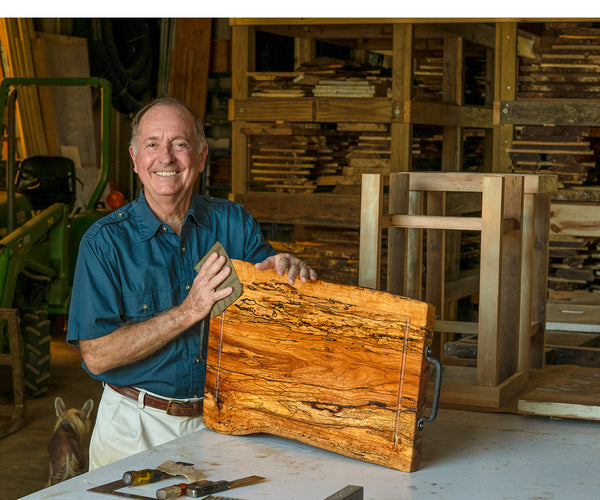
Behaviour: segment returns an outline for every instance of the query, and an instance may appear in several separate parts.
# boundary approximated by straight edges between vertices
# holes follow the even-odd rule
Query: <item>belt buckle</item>
[[[177,416],[170,413],[171,405],[174,404],[179,404],[184,405],[188,404],[184,401],[176,400],[169,400],[167,406],[166,410],[165,410],[167,414],[173,416]]]

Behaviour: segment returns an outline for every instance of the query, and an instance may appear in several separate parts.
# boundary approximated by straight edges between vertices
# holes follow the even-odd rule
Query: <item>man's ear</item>
[[[138,173],[137,172],[137,168],[135,160],[134,151],[133,146],[129,146],[129,153],[133,163],[134,167],[134,172]]]
[[[201,168],[199,169],[199,173],[203,172],[206,166],[206,162],[208,153],[208,144],[205,143],[205,144],[201,152],[200,151],[200,156]]]

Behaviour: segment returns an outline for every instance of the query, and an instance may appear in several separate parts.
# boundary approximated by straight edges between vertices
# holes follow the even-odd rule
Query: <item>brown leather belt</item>
[[[191,401],[190,402],[175,400],[168,400],[155,397],[150,394],[146,393],[144,395],[143,404],[159,410],[165,411],[168,415],[186,417],[190,417],[201,416],[203,411],[203,400]],[[140,391],[132,386],[117,387],[110,384],[106,384],[112,389],[118,393],[131,399],[138,401]]]

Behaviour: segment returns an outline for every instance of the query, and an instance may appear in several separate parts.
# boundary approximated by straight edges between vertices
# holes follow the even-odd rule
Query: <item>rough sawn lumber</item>
[[[290,285],[274,271],[257,271],[253,265],[234,260],[233,263],[244,289],[242,296],[218,317],[211,320],[208,352],[203,424],[217,432],[237,435],[264,432],[290,438],[347,456],[408,472],[418,469],[422,434],[416,423],[424,414],[429,365],[424,356],[425,348],[431,344],[434,308],[429,304],[379,291],[319,281]]]

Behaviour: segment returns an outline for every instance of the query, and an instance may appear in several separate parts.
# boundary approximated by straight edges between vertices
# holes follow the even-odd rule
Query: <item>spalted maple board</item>
[[[211,322],[208,348],[204,416],[204,424],[211,430],[226,434],[268,433],[290,438],[347,456],[408,472],[418,469],[423,430],[418,430],[417,421],[424,416],[429,364],[424,354],[432,339],[434,307],[426,303],[374,290],[317,281],[290,285],[274,271],[257,271],[253,265],[233,259],[233,263],[243,287],[243,295]]]

